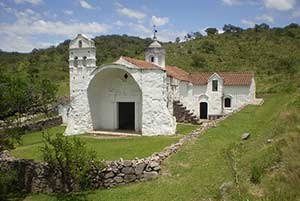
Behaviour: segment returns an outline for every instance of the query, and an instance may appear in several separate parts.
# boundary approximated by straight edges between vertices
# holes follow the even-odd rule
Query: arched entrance
[[[131,74],[124,69],[111,67],[111,68],[108,67],[103,70],[99,71],[93,78],[90,83],[88,89],[88,95],[91,117],[94,130],[129,130],[139,132],[141,131],[142,103],[142,94],[141,90],[139,86]]]
[[[206,102],[200,102],[200,119],[208,119],[208,103]]]

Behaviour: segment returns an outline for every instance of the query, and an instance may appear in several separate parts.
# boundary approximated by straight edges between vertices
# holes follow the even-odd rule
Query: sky
[[[90,37],[113,34],[124,34],[138,36],[144,38],[153,36],[153,24],[158,31],[158,39],[165,42],[170,41],[174,41],[176,37],[183,38],[187,33],[199,31],[204,34],[204,30],[209,27],[213,27],[218,28],[222,33],[222,27],[226,24],[231,24],[245,28],[253,27],[255,24],[266,23],[273,27],[283,27],[293,22],[300,23],[300,0],[0,0],[0,50],[7,51],[29,52],[34,48],[46,48],[53,45],[57,45],[67,39],[72,39],[79,33],[87,34]]]

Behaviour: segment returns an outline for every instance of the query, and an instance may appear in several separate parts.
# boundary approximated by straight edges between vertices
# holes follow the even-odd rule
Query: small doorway
[[[208,103],[204,102],[201,102],[200,105],[200,119],[208,119]]]
[[[118,102],[118,129],[123,130],[135,130],[135,103],[133,102]]]

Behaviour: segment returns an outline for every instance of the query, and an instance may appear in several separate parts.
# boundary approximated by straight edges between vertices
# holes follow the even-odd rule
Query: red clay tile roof
[[[195,73],[191,73],[190,76],[190,80],[193,84],[200,85],[206,85],[208,81],[208,80],[213,74],[213,72],[197,72]]]
[[[252,79],[254,76],[255,75],[251,72],[216,72],[224,81],[224,85],[230,86],[235,85],[251,85]],[[194,84],[200,85],[204,85],[207,84],[208,80],[214,73],[215,72],[200,72],[198,73],[192,73],[191,76],[191,82]]]
[[[168,76],[173,77],[179,80],[183,81],[190,82],[190,74],[185,71],[184,70],[179,68],[175,66],[172,66],[166,65],[165,68]]]
[[[143,60],[134,59],[129,57],[122,56],[122,58],[126,60],[128,62],[133,64],[138,67],[145,69],[163,69],[157,65],[154,64]]]
[[[209,79],[215,72],[203,72],[189,73],[180,68],[173,66],[166,65],[165,69],[168,76],[173,77],[181,81],[191,82],[192,83],[196,85],[206,85]],[[252,79],[255,75],[251,72],[216,72],[224,81],[224,85],[230,86],[235,85],[243,86],[244,85],[251,85]],[[152,63],[141,60],[131,58],[122,56],[122,58],[138,67],[145,69],[162,69],[161,67]]]

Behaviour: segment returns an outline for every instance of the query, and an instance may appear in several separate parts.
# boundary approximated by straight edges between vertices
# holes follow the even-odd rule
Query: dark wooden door
[[[208,117],[208,104],[205,102],[201,102],[200,105],[200,119],[207,119]]]
[[[119,102],[118,105],[118,115],[119,129],[122,130],[134,130],[135,128],[135,106],[134,102]]]

